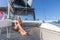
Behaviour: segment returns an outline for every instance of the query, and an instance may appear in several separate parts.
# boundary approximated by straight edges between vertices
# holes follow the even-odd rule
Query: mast
[[[7,18],[9,18],[10,12],[10,0],[8,0],[8,13]]]

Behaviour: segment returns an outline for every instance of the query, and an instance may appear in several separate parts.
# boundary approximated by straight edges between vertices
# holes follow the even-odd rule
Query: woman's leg
[[[27,32],[23,29],[21,25],[17,24],[19,25],[19,30],[18,30],[21,34],[22,35],[24,36],[27,35]]]
[[[18,25],[15,25],[14,28],[17,32],[19,29]]]

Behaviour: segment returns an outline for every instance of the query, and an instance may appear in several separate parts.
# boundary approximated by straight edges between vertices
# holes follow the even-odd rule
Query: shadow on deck
[[[17,32],[13,30],[13,28],[10,29],[9,27],[9,32],[10,34],[7,39],[6,29],[4,29],[6,28],[2,29],[2,32],[0,36],[0,40],[40,40],[40,30],[39,32],[40,28],[38,27],[25,27],[25,30],[30,34],[27,36],[20,36],[22,35]]]

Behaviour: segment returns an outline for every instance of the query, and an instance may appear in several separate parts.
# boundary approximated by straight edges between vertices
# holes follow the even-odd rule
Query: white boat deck
[[[11,40],[60,40],[60,28],[57,26],[50,23],[42,23],[42,21],[22,21],[23,25],[23,26],[25,29],[30,35],[28,36],[22,37],[21,34],[17,33],[19,32],[14,31],[12,27],[14,26],[10,26],[11,29],[9,29],[10,31],[9,30],[10,36],[8,39],[6,36],[6,32],[3,28],[2,31],[3,29],[2,33],[2,37],[1,35],[0,38],[2,40],[8,40],[6,39]],[[9,22],[14,22],[16,21],[9,20]],[[4,19],[3,21],[5,21]],[[0,19],[0,21],[1,21],[1,20]],[[2,24],[3,24],[3,23],[2,22]]]
[[[48,23],[41,23],[43,24],[39,27],[43,28],[48,29],[53,31],[60,32],[60,28],[58,26]]]

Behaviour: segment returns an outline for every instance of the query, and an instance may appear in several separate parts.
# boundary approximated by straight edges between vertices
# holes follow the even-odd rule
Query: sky
[[[33,0],[32,8],[36,9],[35,10],[35,13],[36,19],[45,20],[56,20],[60,19],[60,0]],[[7,4],[6,0],[1,0],[0,3],[0,7],[1,5],[6,6]]]
[[[36,14],[36,19],[45,20],[56,20],[60,19],[60,0],[34,0],[33,6],[35,9],[35,14],[36,12],[35,16]]]

